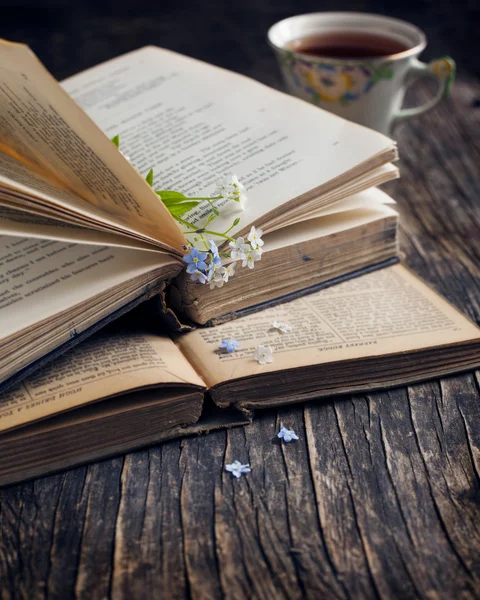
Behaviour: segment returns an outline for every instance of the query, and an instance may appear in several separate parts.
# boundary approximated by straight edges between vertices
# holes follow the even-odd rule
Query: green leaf
[[[120,140],[119,135],[115,135],[111,140],[116,147],[119,148],[120,142]]]
[[[151,186],[153,185],[153,178],[154,176],[153,169],[150,169],[150,170],[147,175],[146,178],[147,183]]]
[[[165,190],[159,190],[155,192],[160,196],[160,197],[163,202],[167,205],[171,205],[182,202],[183,202],[189,199],[185,195],[175,191]]]
[[[167,207],[172,216],[181,217],[181,216],[197,206],[200,203],[197,201],[192,201],[190,202],[177,203]]]

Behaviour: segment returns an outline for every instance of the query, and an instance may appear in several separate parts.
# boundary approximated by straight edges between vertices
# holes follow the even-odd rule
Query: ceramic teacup
[[[271,27],[268,32],[268,40],[277,57],[287,88],[290,93],[343,117],[390,135],[397,124],[406,119],[423,113],[434,107],[440,100],[448,95],[455,73],[455,63],[450,57],[444,57],[425,64],[417,58],[427,45],[426,35],[416,26],[400,20],[373,14],[346,12],[322,12],[295,16],[282,20]],[[382,36],[400,47],[401,51],[390,55],[360,58],[313,55],[302,50],[302,45],[294,45],[299,40],[335,34],[344,35]],[[412,83],[424,76],[435,78],[438,82],[438,90],[432,99],[422,106],[406,109],[402,107],[405,92]]]

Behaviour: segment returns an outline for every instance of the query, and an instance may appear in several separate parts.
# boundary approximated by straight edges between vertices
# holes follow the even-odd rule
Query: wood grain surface
[[[0,599],[134,599],[138,598],[261,599],[480,598],[480,371],[418,385],[259,413],[251,426],[177,441],[0,490]],[[406,263],[476,322],[480,324],[480,211],[479,176],[480,87],[465,61],[451,98],[433,111],[404,126],[398,133],[402,179],[387,187],[399,204],[403,222],[402,243]],[[261,15],[251,20],[253,33],[244,29],[248,10],[255,11],[251,1],[241,11],[233,5],[220,15],[218,2],[206,6],[202,23],[223,24],[216,45],[200,35],[181,41],[164,45],[252,75],[274,86],[280,85],[273,58],[262,45],[257,63],[247,41],[263,37],[268,15],[273,23],[278,13],[266,2],[259,4]],[[68,26],[56,23],[49,31],[18,24],[17,39],[29,41],[59,77],[69,74],[64,62],[69,55],[79,69],[152,40],[151,21],[137,13],[110,22],[102,37],[98,20],[82,36],[75,28],[80,54],[73,55]],[[224,471],[224,464],[237,459],[251,464],[251,473],[237,481]],[[165,9],[159,31],[189,18],[179,5],[177,13]],[[282,424],[294,429],[301,439],[285,447],[274,436]],[[410,102],[423,102],[431,91],[421,83],[411,94]],[[91,15],[109,22],[106,16],[85,9],[76,27],[88,24]],[[231,39],[238,55],[230,59],[227,41]],[[282,11],[305,12],[286,2]],[[17,27],[12,10],[8,14],[10,29]],[[10,37],[0,24],[0,35]]]

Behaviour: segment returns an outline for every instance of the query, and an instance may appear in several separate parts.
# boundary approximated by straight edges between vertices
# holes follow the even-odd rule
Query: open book
[[[397,176],[395,145],[390,139],[244,77],[165,50],[147,47],[89,70],[64,82],[63,90],[26,46],[1,42],[0,55],[0,384],[16,374],[23,376],[42,357],[79,340],[136,303],[158,292],[163,283],[178,276],[168,295],[174,304],[196,322],[205,323],[228,313],[277,299],[395,258],[397,217],[389,197],[373,187]],[[253,225],[264,229],[264,255],[253,271],[246,269],[220,290],[187,281],[183,271],[182,248],[188,237],[144,178],[152,167],[155,174],[153,189],[175,189],[187,195],[210,196],[216,176],[233,170],[248,188],[248,204],[243,212],[235,207],[221,212],[217,231],[224,231],[234,219],[241,219],[229,235],[243,236]],[[203,227],[211,209],[207,201],[188,212],[189,221]],[[120,135],[123,156],[108,138]]]
[[[173,339],[136,330],[105,330],[0,396],[0,485],[175,437],[246,422],[239,413],[259,408],[352,392],[375,390],[471,369],[480,366],[480,330],[401,265],[396,265],[216,327],[199,329]],[[273,347],[273,363],[261,365],[252,356],[259,344]],[[218,348],[221,338],[236,339],[241,347],[230,355]],[[219,409],[204,416],[204,394],[207,390]],[[275,322],[287,323],[291,330],[285,334],[271,325]]]

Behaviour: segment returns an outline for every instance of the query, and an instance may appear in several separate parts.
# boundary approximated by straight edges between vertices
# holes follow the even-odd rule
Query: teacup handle
[[[448,96],[455,77],[455,72],[456,68],[455,61],[449,57],[443,57],[426,64],[416,59],[411,66],[406,78],[406,86],[408,87],[422,77],[430,77],[438,80],[438,90],[433,98],[421,106],[406,109],[402,109],[394,115],[391,125],[391,131],[397,125],[407,119],[424,113],[432,109],[439,101]]]

